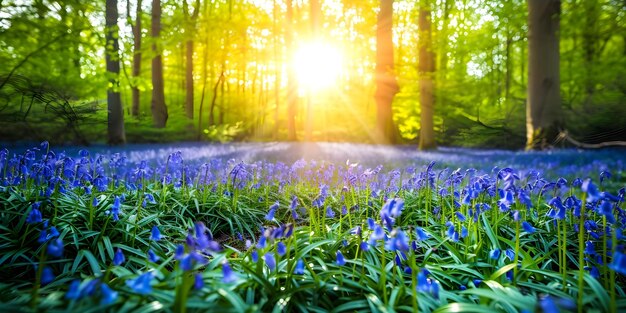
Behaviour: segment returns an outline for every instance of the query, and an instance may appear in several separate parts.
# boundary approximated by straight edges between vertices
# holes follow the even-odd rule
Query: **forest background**
[[[107,142],[113,144],[128,142],[313,140],[322,141],[375,142],[478,147],[523,148],[527,142],[528,85],[536,79],[529,72],[529,6],[539,1],[407,0],[105,0],[0,0],[0,141],[49,141],[56,144]],[[556,7],[547,18],[553,23],[557,52],[559,130],[582,142],[596,143],[626,139],[626,0],[550,0]],[[549,144],[565,145],[564,137],[552,138]],[[433,133],[419,134],[429,127]],[[432,136],[433,144],[422,142]],[[426,81],[433,89],[423,89]]]

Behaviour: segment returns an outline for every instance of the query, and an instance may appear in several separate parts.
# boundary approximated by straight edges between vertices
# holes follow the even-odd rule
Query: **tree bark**
[[[296,133],[297,91],[298,87],[297,86],[295,71],[292,64],[293,44],[293,13],[292,0],[286,0],[286,18],[287,22],[285,33],[285,44],[287,53],[290,57],[287,76],[287,117],[288,139],[290,141],[296,141],[297,139]]]
[[[527,123],[527,149],[544,149],[552,145],[556,140],[562,126],[562,115],[560,91],[559,60],[559,40],[558,36],[559,28],[560,0],[528,0],[528,26],[529,31],[528,40],[529,44],[528,53],[528,76]]]
[[[185,101],[185,108],[186,116],[190,119],[194,119],[194,90],[193,71],[194,63],[193,65],[194,43],[193,38],[189,37],[186,43],[186,64],[185,87],[186,94]],[[184,0],[183,5],[184,13],[187,21],[186,34],[188,36],[193,36],[196,28],[196,22],[200,9],[200,1],[197,0],[194,6],[193,12],[190,16],[187,6],[187,0]]]
[[[164,90],[163,71],[162,58],[160,49],[156,46],[159,39],[161,27],[161,5],[160,0],[152,0],[152,16],[151,35],[154,41],[152,48],[154,55],[152,62],[152,86],[153,84],[151,107],[154,126],[157,128],[164,128],[166,125],[168,117],[168,111],[165,102]]]
[[[106,32],[105,36],[106,40],[105,53],[106,68],[109,76],[111,75],[107,92],[108,125],[108,136],[107,143],[114,145],[123,144],[125,141],[125,135],[123,113],[121,98],[118,88],[119,84],[119,74],[120,70],[119,55],[118,30],[118,24],[117,26],[118,17],[117,0],[106,0],[106,9],[105,18]]]
[[[394,71],[394,56],[392,36],[393,18],[393,0],[381,0],[377,23],[376,62],[375,72],[376,90],[374,95],[377,106],[377,128],[376,141],[380,143],[395,143],[395,134],[392,113],[392,105],[395,94],[399,91],[399,88]]]
[[[141,60],[142,56],[141,49],[141,32],[142,28],[141,21],[142,11],[141,7],[142,3],[142,0],[137,0],[136,9],[135,23],[132,27],[133,37],[133,54],[132,73],[133,81],[131,89],[132,91],[132,100],[131,113],[133,117],[138,117],[140,113],[140,91],[138,85],[138,81],[140,76],[141,68]]]
[[[420,89],[420,109],[421,107],[420,122],[419,149],[423,150],[436,149],[433,118],[434,112],[434,82],[433,80],[435,71],[434,64],[434,54],[432,44],[431,15],[430,2],[425,0],[420,1],[418,24],[419,30],[419,58],[418,73]]]

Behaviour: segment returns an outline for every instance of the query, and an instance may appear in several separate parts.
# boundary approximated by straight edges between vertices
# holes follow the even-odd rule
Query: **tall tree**
[[[432,29],[430,1],[426,0],[421,0],[419,6],[419,15],[418,19],[419,35],[419,60],[418,69],[420,97],[420,109],[421,107],[420,121],[419,150],[425,150],[436,148],[433,119],[434,111],[434,74],[435,70],[434,61],[434,55],[432,41]]]
[[[296,132],[297,88],[298,90],[294,66],[290,61],[287,71],[287,118],[288,140],[293,141],[297,140]],[[286,13],[285,42],[286,50],[292,61],[293,57],[293,11],[292,0],[286,0]]]
[[[194,12],[190,14],[188,9],[187,0],[183,0],[183,9],[186,23],[185,32],[188,37],[186,43],[186,65],[185,88],[186,92],[185,103],[185,109],[186,115],[189,119],[193,119],[194,115],[194,92],[193,69],[193,61],[194,47],[193,34],[195,34],[196,26],[196,21],[199,15],[200,7],[200,0],[196,0],[193,11]]]
[[[154,126],[157,128],[164,128],[166,125],[168,117],[168,111],[165,103],[162,59],[161,50],[157,45],[160,36],[161,26],[161,5],[160,0],[152,0],[152,13],[151,34],[153,41],[152,49],[154,54],[152,61],[152,86],[153,84],[151,107]]]
[[[376,36],[376,63],[375,72],[376,90],[374,95],[377,106],[377,141],[383,143],[395,143],[395,134],[392,113],[392,105],[395,94],[399,91],[399,87],[396,78],[394,70],[394,56],[392,36],[393,18],[393,0],[380,0],[380,10],[378,14]]]
[[[526,149],[543,149],[549,146],[556,140],[563,122],[560,92],[559,59],[559,44],[560,0],[528,0],[528,81],[526,113],[527,142]]]
[[[117,26],[118,17],[117,0],[106,0],[105,6],[105,25],[106,33],[105,37],[106,41],[105,58],[107,71],[110,76],[107,92],[108,126],[108,143],[114,145],[125,143],[125,135],[123,113],[121,98],[118,88],[119,86],[119,76],[120,68],[118,34],[118,24]]]
[[[132,94],[132,101],[131,112],[132,116],[137,117],[139,116],[140,108],[140,91],[138,85],[141,69],[141,58],[142,60],[141,44],[142,26],[141,22],[142,12],[142,0],[137,0],[135,14],[135,23],[131,25],[133,36],[133,50],[132,73],[133,83],[131,84]],[[127,10],[130,11],[130,0],[127,1]],[[130,13],[128,13],[128,19],[131,20]]]

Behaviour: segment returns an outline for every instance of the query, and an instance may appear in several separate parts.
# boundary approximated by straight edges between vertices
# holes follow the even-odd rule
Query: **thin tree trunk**
[[[193,120],[194,114],[194,93],[193,66],[194,43],[192,37],[189,37],[186,43],[186,66],[185,89],[186,93],[185,102],[185,111],[188,118]],[[187,21],[187,30],[186,35],[191,36],[195,34],[196,26],[196,22],[200,9],[200,1],[198,0],[195,2],[193,14],[189,15],[187,4],[187,0],[183,0],[183,4],[184,8],[183,8]]]
[[[286,20],[285,40],[286,52],[289,57],[289,63],[287,75],[287,118],[288,140],[293,141],[297,141],[296,130],[297,97],[297,85],[295,71],[293,68],[292,60],[293,48],[293,13],[292,0],[286,0]]]
[[[119,74],[120,70],[119,55],[118,30],[118,24],[117,26],[118,17],[117,0],[106,0],[106,14],[105,18],[106,28],[106,48],[105,56],[107,72],[112,73],[112,77],[109,82],[109,87],[107,91],[108,125],[108,143],[114,145],[123,144],[125,141],[125,135],[123,113],[120,92],[114,87],[119,85]]]
[[[133,83],[131,84],[132,96],[132,100],[131,113],[133,117],[138,117],[140,113],[140,91],[138,86],[138,82],[140,77],[141,69],[141,59],[142,61],[141,44],[142,42],[141,37],[142,23],[141,25],[142,7],[142,0],[137,0],[136,9],[135,23],[130,27],[132,28],[134,45],[133,46],[133,56],[132,71]]]
[[[151,32],[154,42],[152,46],[152,50],[155,55],[152,60],[152,85],[153,85],[151,106],[154,125],[157,128],[164,128],[166,125],[168,117],[168,111],[165,102],[162,59],[161,52],[156,43],[159,39],[161,27],[161,5],[160,0],[152,0],[152,19]]]
[[[374,95],[377,105],[377,128],[376,141],[380,143],[395,143],[395,134],[392,113],[392,105],[395,95],[399,90],[399,88],[394,71],[394,56],[392,36],[393,18],[393,0],[381,0],[377,24],[376,59],[377,61],[375,71],[376,90]]]
[[[528,52],[528,88],[527,111],[527,149],[543,149],[552,145],[555,141],[562,125],[562,114],[560,93],[559,58],[559,40],[558,36],[559,28],[560,0],[528,0],[529,47]]]
[[[420,122],[419,149],[424,150],[432,149],[436,148],[433,119],[434,111],[434,84],[433,80],[435,71],[434,64],[434,54],[432,46],[431,13],[429,1],[422,0],[420,4],[418,25],[419,29],[419,58],[418,73],[420,89],[420,109],[421,107]]]
[[[276,0],[273,0],[273,31],[274,29],[273,38],[274,62],[274,96],[275,102],[274,121],[273,136],[274,140],[278,139],[279,128],[280,124],[279,122],[280,96],[280,83],[281,67],[280,67],[278,38],[280,30],[279,30],[277,21],[279,13],[279,7],[277,4]]]

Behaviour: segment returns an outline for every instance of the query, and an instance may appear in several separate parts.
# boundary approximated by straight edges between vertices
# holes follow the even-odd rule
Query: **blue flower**
[[[266,263],[270,270],[274,270],[276,267],[276,261],[273,253],[271,252],[269,252],[264,255],[265,264]]]
[[[559,313],[560,311],[557,305],[556,304],[549,295],[539,301],[540,306],[543,312],[546,313]]]
[[[196,273],[194,276],[194,282],[193,287],[195,290],[199,290],[203,288],[204,287],[204,283],[202,275],[200,273]]]
[[[54,258],[58,258],[62,257],[64,248],[64,245],[62,239],[58,238],[54,240],[53,240],[48,244],[47,249],[47,254],[52,257]]]
[[[408,238],[403,231],[402,231],[398,229],[394,230],[395,235],[391,239],[387,241],[385,245],[385,249],[392,251],[403,251],[405,252],[409,250],[409,245]]]
[[[614,252],[616,253],[613,255],[612,262],[607,266],[611,269],[616,272],[626,275],[626,255],[620,252]]]
[[[515,255],[515,251],[511,249],[506,249],[504,253],[506,257],[510,259],[512,262],[514,259]]]
[[[424,231],[421,227],[417,227],[416,229],[416,233],[417,237],[416,239],[419,241],[423,241],[428,239],[429,237],[430,239],[430,235]]]
[[[585,245],[585,248],[584,253],[590,255],[594,255],[595,253],[595,249],[594,245],[592,241],[587,241]]]
[[[51,282],[55,279],[55,276],[52,270],[49,266],[45,266],[42,271],[42,274],[40,282],[41,282],[41,285],[45,285],[50,283]]]
[[[33,203],[33,208],[29,213],[26,219],[26,223],[31,224],[37,223],[42,221],[42,213],[37,208],[36,209],[34,204]]]
[[[304,263],[302,259],[299,259],[296,264],[294,271],[294,274],[299,275],[303,275],[304,273]]]
[[[258,261],[258,254],[257,250],[253,250],[251,253],[251,260],[255,263],[259,262]]]
[[[157,241],[161,240],[162,236],[161,237],[161,233],[159,229],[156,225],[154,225],[151,231],[151,233],[150,240]]]
[[[614,224],[616,220],[613,214],[613,207],[610,202],[606,201],[602,201],[600,205],[598,207],[598,213],[606,217],[607,221],[612,224]]]
[[[501,252],[501,250],[497,248],[492,250],[491,250],[489,254],[489,257],[494,260],[498,260],[500,256]]]
[[[338,250],[336,253],[336,261],[337,265],[341,265],[339,266],[345,265],[346,262],[345,261],[343,254]]]
[[[279,256],[283,256],[286,252],[286,248],[285,244],[281,241],[280,240],[277,244],[277,253]]]
[[[151,262],[156,263],[158,262],[160,258],[154,253],[152,249],[149,249],[148,252],[148,260]]]
[[[136,293],[144,295],[151,294],[152,290],[151,282],[154,274],[151,272],[147,272],[133,279],[126,280],[126,285],[132,289]]]
[[[103,305],[107,305],[113,303],[117,300],[118,296],[118,292],[113,291],[107,284],[103,283],[102,283],[100,287],[101,292],[102,296],[100,303]]]
[[[119,248],[117,248],[113,258],[113,264],[116,266],[118,266],[124,263],[125,261],[125,257],[121,249]]]
[[[533,233],[535,232],[535,228],[532,225],[525,221],[522,222],[522,227],[525,232],[529,233]]]
[[[265,217],[266,220],[270,221],[274,219],[274,217],[275,213],[279,206],[279,202],[277,200],[275,203],[270,206],[269,211]]]
[[[466,221],[466,217],[460,212],[459,213],[457,210],[456,215],[460,222],[464,222]]]
[[[329,218],[334,218],[335,216],[335,214],[331,207],[332,206],[328,206],[326,212],[326,217]]]
[[[591,179],[587,179],[582,183],[581,190],[587,194],[587,198],[586,201],[592,203],[590,202],[595,202],[600,200],[602,198],[600,193],[597,188],[592,182]]]
[[[65,293],[65,298],[71,300],[77,300],[81,298],[81,291],[80,287],[81,283],[80,280],[76,279],[71,282],[68,290],[66,294]]]
[[[222,282],[228,284],[235,282],[238,278],[229,265],[228,261],[224,261],[222,265],[222,271],[223,275]]]

